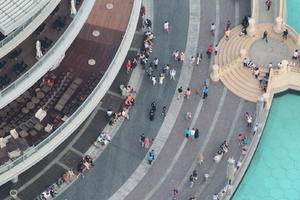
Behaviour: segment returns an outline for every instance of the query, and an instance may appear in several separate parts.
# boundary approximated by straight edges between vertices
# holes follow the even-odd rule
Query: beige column
[[[281,63],[282,61],[283,68],[282,66],[283,73],[288,73],[288,63],[290,63],[286,60],[282,60]]]
[[[280,17],[276,17],[275,22],[273,26],[273,28],[274,32],[279,34],[282,33],[283,29],[283,19]]]
[[[249,25],[247,29],[248,35],[251,36],[255,36],[256,30],[256,22],[254,18],[250,18],[249,21]]]
[[[219,65],[218,67],[218,65],[214,65],[212,66],[213,70],[210,75],[211,80],[215,82],[219,81],[220,77]]]

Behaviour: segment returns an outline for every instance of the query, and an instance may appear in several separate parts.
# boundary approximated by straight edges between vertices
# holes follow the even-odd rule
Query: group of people
[[[229,150],[229,146],[226,140],[220,145],[220,146],[216,153],[215,154],[214,158],[213,158],[216,163],[219,163],[221,160],[224,154],[226,154]]]
[[[188,128],[185,130],[185,134],[186,138],[190,139],[191,138],[198,139],[199,137],[199,130],[196,128],[191,128],[193,129]]]

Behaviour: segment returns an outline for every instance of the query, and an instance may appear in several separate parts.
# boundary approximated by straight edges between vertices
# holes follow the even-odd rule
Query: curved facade
[[[131,44],[138,20],[141,1],[135,1],[130,7],[131,13],[130,17],[118,16],[123,18],[123,22],[127,22],[120,27],[120,29],[126,29],[126,32],[114,31],[117,36],[118,40],[123,42],[112,44],[114,47],[111,55],[116,55],[111,60],[105,61],[109,66],[105,71],[95,68],[91,68],[92,73],[94,69],[99,71],[100,81],[95,78],[94,82],[97,83],[93,91],[83,99],[84,101],[80,104],[79,108],[74,111],[75,106],[70,108],[70,113],[64,115],[64,121],[58,122],[48,136],[41,142],[40,142],[23,152],[21,156],[8,163],[0,168],[0,185],[12,179],[36,163],[50,153],[60,144],[85,120],[102,98],[112,83],[122,65],[124,59]],[[64,41],[66,45],[60,44],[61,47],[67,48],[66,42],[70,42],[69,44],[70,48],[67,52],[65,57],[62,61],[62,66],[51,72],[46,76],[54,74],[64,74],[62,81],[69,79],[69,84],[66,88],[65,92],[62,92],[62,96],[57,99],[58,100],[51,108],[41,107],[41,109],[45,110],[49,113],[53,113],[53,109],[57,113],[61,104],[60,102],[70,88],[73,88],[75,84],[85,87],[84,78],[77,74],[77,69],[70,69],[70,64],[70,59],[77,57],[83,61],[83,63],[77,65],[87,65],[88,59],[83,58],[72,53],[75,49],[79,49],[81,44],[82,38],[86,38],[86,42],[96,40],[87,35],[92,33],[91,27],[96,28],[96,21],[92,18],[97,16],[97,9],[102,8],[106,5],[100,5],[91,1],[85,1],[82,5],[82,8],[93,8],[87,21],[74,43],[71,45],[72,41]],[[45,56],[40,60],[42,63],[44,58],[50,61],[57,59],[61,60],[61,52],[56,49],[60,46],[55,46],[51,49],[52,53]],[[92,41],[95,43],[90,47],[86,47],[91,51],[86,51],[81,48],[80,50],[83,56],[86,53],[95,53],[93,54],[86,54],[92,56],[97,52],[91,48],[101,48],[101,46],[97,47],[97,41]],[[74,29],[70,34],[76,37],[76,30],[79,34],[80,28],[75,23],[69,27]],[[36,79],[40,81],[36,83],[41,85],[45,77],[41,80],[37,77]],[[67,40],[68,35],[64,35],[60,40]],[[107,12],[108,16],[113,14],[109,10],[101,12]],[[63,69],[68,65],[69,70],[65,71]],[[102,62],[96,58],[95,58],[97,64]],[[43,73],[39,73],[36,75],[42,77]],[[81,10],[80,9],[74,19],[79,15]],[[102,32],[105,37],[105,28]],[[77,91],[74,91],[75,98]],[[62,108],[61,112],[64,113],[64,109]],[[118,29],[113,26],[112,29]],[[94,27],[90,25],[94,23]],[[45,62],[43,66],[47,66]],[[70,98],[74,98],[70,94]],[[106,34],[111,34],[108,31]],[[64,85],[65,82],[60,82]],[[90,85],[85,85],[89,88]],[[89,2],[85,5],[84,3]],[[48,68],[45,72],[49,70]]]

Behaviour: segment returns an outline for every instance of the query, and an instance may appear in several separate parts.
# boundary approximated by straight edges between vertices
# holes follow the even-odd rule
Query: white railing
[[[76,37],[84,24],[94,4],[95,0],[84,0],[78,12],[74,18],[71,23],[62,35],[48,52],[36,63],[29,70],[8,86],[0,92],[0,109],[1,109],[14,100],[20,95],[30,88],[33,85],[46,73],[55,65],[60,62],[61,59]]]
[[[57,147],[75,131],[80,125],[90,114],[98,104],[105,94],[111,85],[118,73],[122,66],[124,60],[131,45],[135,32],[139,17],[142,0],[135,0],[133,6],[128,25],[122,41],[116,53],[114,58],[105,73],[96,87],[86,100],[64,123],[50,135],[40,143],[36,146],[32,148],[21,156],[10,163],[0,168],[0,185],[2,185],[20,174],[38,162],[50,153]]]

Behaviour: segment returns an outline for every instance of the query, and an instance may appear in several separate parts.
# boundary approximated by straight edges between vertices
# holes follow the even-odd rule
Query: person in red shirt
[[[143,18],[146,14],[146,9],[143,5],[141,8],[141,14]]]
[[[129,73],[131,69],[132,65],[132,63],[129,59],[126,64],[127,73]]]
[[[207,49],[207,54],[210,59],[211,55],[214,50],[212,46],[213,45],[209,45]]]

